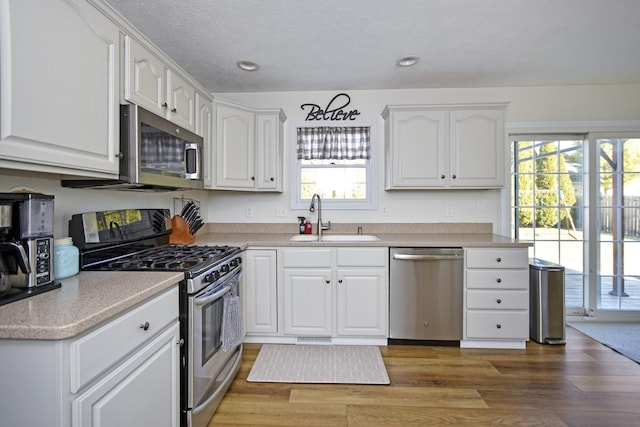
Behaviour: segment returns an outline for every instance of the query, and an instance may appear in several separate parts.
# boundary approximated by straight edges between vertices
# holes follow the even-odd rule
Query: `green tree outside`
[[[624,171],[623,180],[625,184],[639,178],[637,172],[640,172],[640,141],[636,140],[625,140],[623,146],[623,168],[617,172]],[[601,140],[599,146],[601,151],[600,172],[600,177],[601,189],[606,192],[611,189],[613,184],[613,170],[612,165],[604,159],[613,159],[613,145],[618,140]]]
[[[529,141],[518,141],[517,145],[518,167],[518,206],[519,224],[522,226],[529,226],[533,225],[534,213],[533,205],[534,201],[533,197],[534,181],[534,166],[533,157],[534,155],[533,142]]]
[[[563,155],[559,154],[557,143],[553,142],[542,145],[536,162],[536,205],[540,207],[536,211],[536,225],[540,227],[553,227],[566,218],[568,209],[576,203],[576,198],[573,185],[567,170]]]

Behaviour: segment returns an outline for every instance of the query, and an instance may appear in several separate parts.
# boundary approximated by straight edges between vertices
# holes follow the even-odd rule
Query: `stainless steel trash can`
[[[539,343],[550,344],[566,344],[565,303],[565,283],[564,278],[565,270],[563,266],[535,258],[529,258],[530,291],[530,338]]]

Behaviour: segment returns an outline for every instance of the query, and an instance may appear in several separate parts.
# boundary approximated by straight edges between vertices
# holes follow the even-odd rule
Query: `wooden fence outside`
[[[628,237],[640,237],[640,196],[624,196],[624,234]],[[615,209],[605,207],[613,206],[612,196],[602,196],[601,204],[604,208],[600,209],[601,220],[600,218],[602,232],[612,232],[613,220]]]

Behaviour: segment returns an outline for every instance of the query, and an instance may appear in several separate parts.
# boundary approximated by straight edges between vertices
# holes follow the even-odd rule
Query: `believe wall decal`
[[[307,103],[301,105],[301,110],[308,112],[305,121],[321,120],[328,121],[339,121],[356,120],[356,117],[361,114],[357,109],[347,111],[343,110],[349,105],[351,100],[349,95],[345,93],[339,93],[331,99],[324,110],[317,104]]]

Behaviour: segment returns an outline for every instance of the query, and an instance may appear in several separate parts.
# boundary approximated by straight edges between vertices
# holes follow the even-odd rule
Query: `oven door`
[[[239,282],[242,269],[238,269],[230,275],[225,276],[219,281],[207,287],[194,296],[189,298],[189,339],[187,380],[189,383],[187,388],[188,394],[188,407],[192,409],[215,392],[214,386],[219,375],[237,352],[237,347],[224,351],[222,340],[222,330],[224,298],[228,293],[239,296]]]

